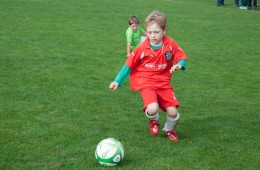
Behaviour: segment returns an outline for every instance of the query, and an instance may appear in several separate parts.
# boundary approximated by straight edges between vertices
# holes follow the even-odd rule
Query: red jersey
[[[163,43],[162,47],[156,50],[152,50],[148,37],[143,43],[139,44],[135,49],[130,55],[127,60],[125,64],[132,70],[130,74],[130,78],[131,90],[138,90],[147,87],[151,87],[170,88],[172,87],[170,83],[171,78],[172,74],[169,71],[173,65],[173,63],[177,63],[181,60],[185,60],[188,58],[183,51],[175,41],[169,37],[165,36],[163,38]]]

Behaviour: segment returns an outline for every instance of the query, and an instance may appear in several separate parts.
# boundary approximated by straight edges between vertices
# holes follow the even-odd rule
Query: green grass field
[[[233,0],[226,0],[224,7],[218,8],[214,0],[184,0],[180,1],[162,0],[135,0],[129,1],[113,0],[0,0],[0,169],[105,169],[96,162],[94,154],[97,144],[103,139],[110,137],[117,138],[125,147],[125,160],[116,169],[142,170],[191,169],[225,169],[232,170],[243,169],[256,170],[260,168],[260,116],[259,112],[260,90],[259,60],[260,54],[260,11],[243,10],[233,7]],[[179,110],[181,114],[181,121],[177,129],[180,139],[177,144],[166,139],[162,133],[156,138],[151,135],[148,128],[148,120],[142,112],[142,100],[138,92],[130,92],[128,81],[114,93],[107,88],[122,67],[126,58],[126,47],[125,32],[128,26],[126,21],[130,15],[137,15],[141,20],[142,27],[146,16],[154,9],[162,10],[168,17],[168,35],[175,39],[188,56],[187,71],[174,73],[172,83],[181,106]],[[165,114],[160,111],[161,125],[165,122]]]

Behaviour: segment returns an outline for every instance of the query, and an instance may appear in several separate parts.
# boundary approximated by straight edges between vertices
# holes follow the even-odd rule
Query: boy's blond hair
[[[134,16],[130,16],[128,20],[129,25],[136,24],[138,24],[139,26],[140,22],[139,20],[136,16],[132,15]]]
[[[154,23],[158,24],[162,30],[165,30],[167,26],[166,23],[166,18],[165,14],[157,10],[154,10],[153,12],[148,15],[145,21],[145,27],[146,29],[148,25]]]

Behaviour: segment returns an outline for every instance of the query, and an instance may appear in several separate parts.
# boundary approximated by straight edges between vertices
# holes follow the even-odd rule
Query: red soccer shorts
[[[173,106],[177,108],[179,107],[179,103],[177,100],[173,91],[173,89],[169,88],[170,89],[156,88],[143,88],[145,89],[141,89],[140,92],[141,95],[144,103],[143,111],[145,111],[146,107],[151,103],[156,102],[158,103],[160,108],[165,112],[167,107],[171,107]]]

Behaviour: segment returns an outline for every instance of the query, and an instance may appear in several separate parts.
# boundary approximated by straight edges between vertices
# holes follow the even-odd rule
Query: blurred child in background
[[[127,56],[129,56],[130,52],[134,50],[139,43],[140,45],[141,40],[141,36],[144,35],[146,36],[146,32],[139,26],[140,24],[139,19],[135,16],[130,16],[128,20],[129,27],[126,31],[127,47]]]

